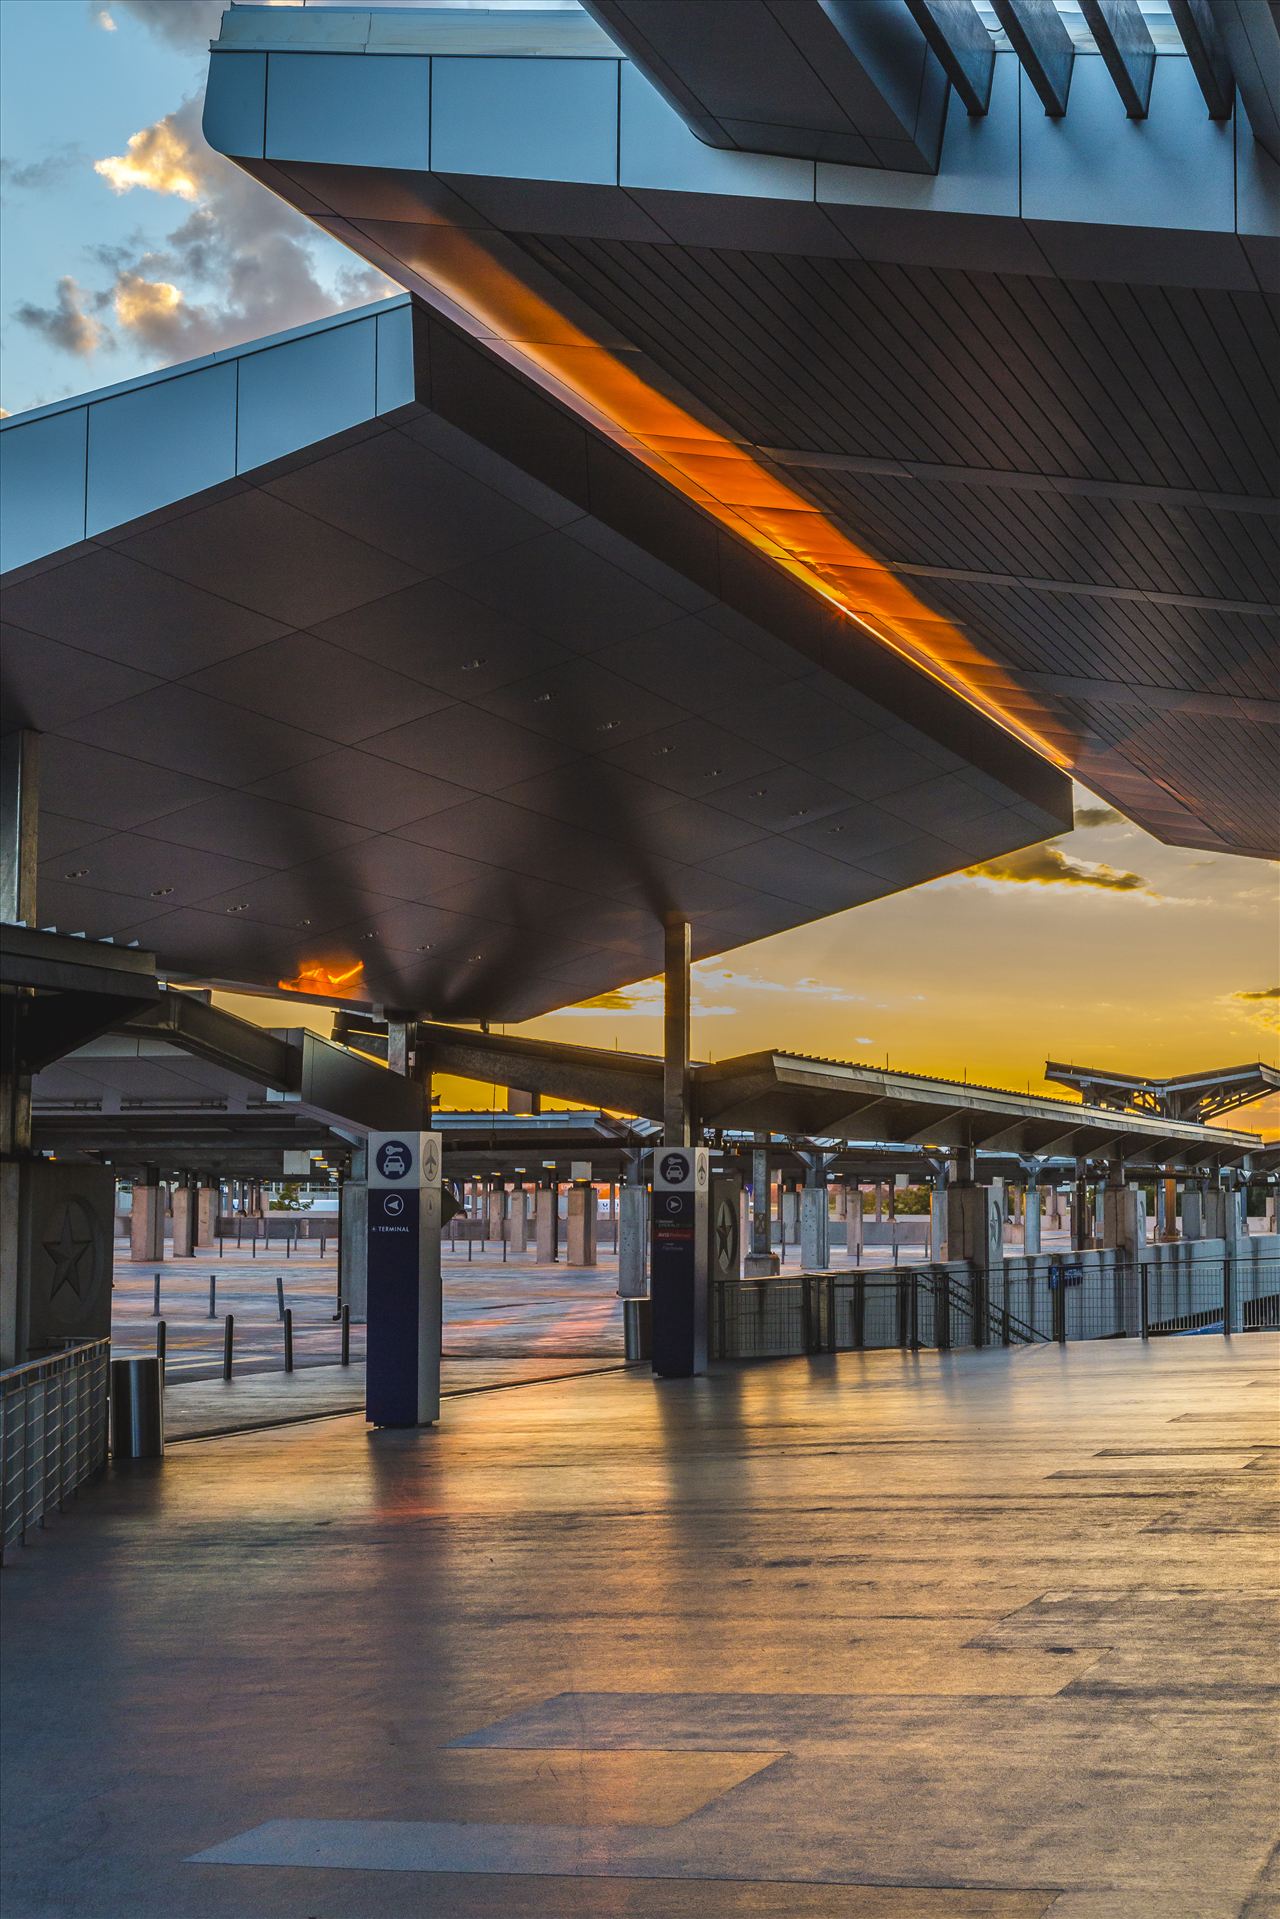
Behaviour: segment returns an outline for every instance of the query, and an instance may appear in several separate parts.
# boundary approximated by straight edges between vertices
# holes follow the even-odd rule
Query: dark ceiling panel
[[[1069,817],[1065,782],[968,706],[857,640],[854,630],[647,472],[447,331],[420,319],[443,344],[431,387],[511,453],[522,432],[602,509],[596,517],[426,407],[299,450],[258,475],[113,532],[98,554],[78,547],[17,585],[25,625],[16,670],[51,696],[74,677],[75,711],[45,713],[43,792],[54,822],[41,876],[41,917],[70,930],[153,943],[168,970],[270,989],[317,966],[352,972],[364,998],[460,1018],[514,1019],[643,977],[660,963],[663,915],[689,914],[700,955],[781,929],[1056,831]],[[100,586],[128,606],[106,650],[76,651],[94,630],[76,596]],[[863,788],[920,796],[908,823],[859,798]],[[851,831],[840,849],[805,830],[829,818]],[[942,790],[947,830],[923,844],[917,820],[933,820]]]

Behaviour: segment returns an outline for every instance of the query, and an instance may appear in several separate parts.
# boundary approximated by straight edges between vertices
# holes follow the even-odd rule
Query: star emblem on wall
[[[58,1237],[41,1242],[53,1263],[54,1271],[48,1297],[53,1300],[63,1287],[69,1288],[79,1299],[83,1299],[85,1282],[92,1276],[84,1270],[85,1255],[91,1252],[93,1242],[89,1234],[78,1234],[73,1223],[72,1210],[69,1205],[64,1211]]]

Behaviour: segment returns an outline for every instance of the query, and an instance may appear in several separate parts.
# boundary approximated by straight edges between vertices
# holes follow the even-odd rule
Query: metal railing
[[[842,1271],[713,1282],[711,1306],[712,1356],[725,1359],[777,1357],[841,1351],[932,1348],[940,1351],[982,1343],[1021,1343],[1043,1337],[1003,1305],[994,1306],[983,1297],[971,1275],[941,1265],[897,1270]]]
[[[65,1351],[0,1372],[0,1556],[63,1505],[83,1484],[106,1466],[108,1436],[108,1390],[110,1341],[103,1339],[72,1344]]]
[[[1089,1263],[1068,1257],[1007,1262],[985,1277],[957,1265],[800,1274],[712,1283],[710,1335],[713,1358],[745,1359],[873,1349],[944,1350],[963,1346],[1280,1329],[1280,1261],[1212,1257],[1168,1263],[1142,1261]]]

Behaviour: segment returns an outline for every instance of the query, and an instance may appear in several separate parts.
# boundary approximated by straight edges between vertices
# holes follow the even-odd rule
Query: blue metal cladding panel
[[[85,460],[87,408],[79,407],[0,432],[0,571],[8,570],[85,538]]]
[[[618,64],[610,60],[527,59],[435,57],[432,81],[432,169],[437,172],[611,184],[617,181]]]
[[[967,212],[1016,218],[1019,213],[1019,63],[1013,53],[997,55],[988,112],[985,116],[970,116],[954,89],[950,97],[939,172],[929,175],[818,163],[817,196],[820,201],[861,206],[899,207],[944,212]]]
[[[1067,115],[1049,119],[1024,76],[1022,109],[1023,217],[1030,220],[1108,224],[1157,228],[1232,231],[1234,224],[1233,136],[1231,124],[1210,121],[1189,61],[1174,57],[1158,58],[1147,120],[1128,119],[1100,55],[1076,55]]]
[[[265,53],[215,53],[211,55],[202,121],[204,136],[213,150],[230,155],[257,158],[263,157],[267,58]]]
[[[236,368],[232,362],[197,369],[93,404],[89,409],[86,531],[89,537],[235,477]]]
[[[374,417],[376,410],[375,363],[376,317],[299,338],[241,358],[237,462],[237,471],[247,472]]]
[[[1280,166],[1250,134],[1247,120],[1238,100],[1235,119],[1236,137],[1237,191],[1236,219],[1237,229],[1241,234],[1280,237]]]
[[[416,398],[413,362],[412,313],[407,303],[397,311],[377,315],[376,409],[379,414],[387,413],[412,402]]]
[[[781,199],[812,200],[814,187],[814,164],[806,160],[725,151],[708,147],[695,136],[677,113],[637,69],[624,63],[621,73],[619,180],[624,187]]]
[[[425,170],[429,165],[430,61],[426,56],[271,53],[268,68],[265,158]]]

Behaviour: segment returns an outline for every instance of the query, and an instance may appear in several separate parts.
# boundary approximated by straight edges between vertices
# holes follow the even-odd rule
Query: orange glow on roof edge
[[[413,259],[397,261],[427,291],[436,290],[493,336],[488,342],[581,412],[734,534],[771,559],[872,637],[1059,768],[1070,769],[1076,745],[1058,719],[952,623],[918,598],[900,577],[847,536],[745,445],[733,441],[651,385],[616,352],[593,339],[495,256],[478,235],[444,225],[414,228]],[[928,626],[928,640],[912,629]]]

